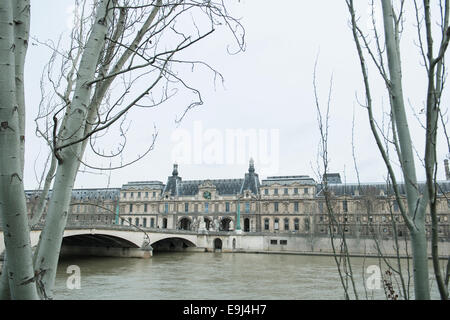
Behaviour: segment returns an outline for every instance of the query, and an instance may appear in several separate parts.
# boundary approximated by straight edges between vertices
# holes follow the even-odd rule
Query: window
[[[132,197],[133,199],[134,194],[132,191],[130,194],[131,199]]]
[[[209,209],[209,204],[207,201],[205,204],[205,213],[208,213]]]
[[[147,219],[145,218],[143,218],[143,227],[147,227]]]
[[[284,230],[288,231],[289,229],[289,219],[285,218],[287,219],[284,219]]]
[[[287,245],[287,240],[280,240],[280,245]]]
[[[124,225],[124,220],[125,219],[121,218],[121,225]]]
[[[126,198],[127,193],[125,191],[123,194],[123,198]]]
[[[128,218],[128,223],[131,227],[132,223],[132,218]]]
[[[250,211],[250,204],[251,203],[247,202],[245,204],[245,213],[249,213]]]
[[[347,200],[344,200],[343,203],[343,210],[344,212],[348,212],[348,204]]]
[[[400,211],[399,210],[399,205],[396,199],[393,203],[393,210],[396,212]]]
[[[148,210],[148,205],[146,204],[144,204],[144,212],[147,212]]]
[[[277,212],[278,212],[278,202],[274,202],[274,211]]]
[[[264,189],[264,194],[267,195],[269,194],[269,190],[268,189]]]
[[[299,212],[299,203],[298,202],[294,202],[294,210],[295,212]]]
[[[145,192],[145,198],[148,198],[149,193],[147,192]]]
[[[133,211],[133,204],[130,204],[129,207],[129,212],[132,213]]]
[[[284,188],[284,194],[287,195],[288,193],[288,188]]]
[[[168,213],[169,209],[169,207],[168,203],[165,203],[164,206],[164,212],[167,213]]]
[[[308,218],[304,218],[304,221],[305,231],[309,231],[310,229],[310,220]]]
[[[274,221],[274,230],[279,230],[279,220],[277,217]]]
[[[229,212],[230,210],[230,203],[228,202],[225,203],[226,210],[224,211]]]
[[[267,219],[264,219],[264,230],[269,230],[269,219],[265,218]]]
[[[298,188],[294,188],[294,194],[296,194],[297,196],[298,192]]]
[[[278,195],[278,189],[274,189],[274,195]]]
[[[150,227],[153,228],[154,226],[154,220],[155,222],[154,218],[151,218],[150,221]]]
[[[139,218],[136,218],[135,221],[135,225],[138,226],[139,226]]]
[[[309,193],[309,189],[308,188],[304,188],[304,194],[308,194]]]
[[[185,205],[184,211],[187,213],[189,210],[189,203],[185,203],[184,205]]]
[[[274,239],[271,239],[270,242],[271,245],[277,245],[278,244],[278,240]]]
[[[138,198],[142,197],[141,196],[141,192],[138,192],[137,195]]]
[[[300,219],[296,218],[294,220],[294,229],[295,231],[299,231],[299,220]]]

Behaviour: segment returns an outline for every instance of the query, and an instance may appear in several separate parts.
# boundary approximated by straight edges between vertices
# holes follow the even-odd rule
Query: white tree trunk
[[[58,165],[52,190],[53,190],[48,209],[45,226],[42,232],[35,260],[35,271],[45,270],[42,281],[47,295],[51,297],[55,278],[62,238],[67,219],[74,181],[78,169],[79,161],[82,157],[81,150],[81,143],[76,143],[62,150],[60,154],[62,161]],[[96,71],[97,63],[105,42],[105,37],[107,32],[108,14],[107,6],[110,1],[106,0],[98,0],[95,22],[87,43],[81,60],[75,89],[69,112],[66,114],[67,120],[66,125],[62,132],[63,144],[78,140],[83,137],[89,103],[91,88],[84,84],[93,79]]]
[[[16,299],[38,299],[34,277],[32,258],[32,253],[29,235],[28,220],[23,181],[23,150],[21,146],[21,113],[16,98],[15,50],[23,51],[23,41],[15,42],[14,26],[13,5],[11,0],[4,0],[0,6],[0,151],[0,206],[0,210],[7,257],[7,266],[11,298]]]
[[[391,107],[397,131],[400,148],[399,152],[406,192],[408,207],[408,213],[413,226],[409,228],[411,236],[411,245],[413,253],[413,267],[415,298],[420,300],[425,299],[430,299],[429,285],[428,264],[427,242],[424,224],[424,220],[425,206],[423,206],[423,200],[419,193],[414,162],[414,157],[405,109],[402,88],[402,82],[400,54],[398,48],[397,37],[394,30],[394,15],[391,0],[382,0],[382,5],[384,22],[386,49],[389,69],[390,83]]]

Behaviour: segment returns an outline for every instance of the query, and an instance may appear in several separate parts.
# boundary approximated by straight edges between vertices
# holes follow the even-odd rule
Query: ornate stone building
[[[196,180],[183,180],[178,171],[178,165],[174,165],[173,171],[165,183],[158,181],[142,181],[125,183],[122,188],[74,190],[68,224],[105,224],[130,225],[142,228],[179,229],[201,232],[227,231],[240,230],[245,233],[270,233],[290,235],[310,235],[325,236],[330,233],[329,212],[325,203],[324,187],[309,176],[273,176],[261,181],[251,159],[247,173],[241,178],[236,179]],[[391,189],[387,184],[379,183],[348,184],[342,183],[339,174],[329,174],[327,178],[329,199],[338,226],[333,225],[334,231],[339,228],[351,237],[370,237],[375,233],[386,239],[393,237],[393,220],[399,237],[408,236]],[[442,241],[450,241],[449,223],[450,207],[450,181],[439,181],[438,203],[439,237]],[[27,193],[30,215],[38,198],[35,192],[31,191]],[[431,222],[429,214],[426,218],[428,234]],[[404,194],[403,185],[399,190]],[[420,188],[424,188],[424,184],[420,184]]]

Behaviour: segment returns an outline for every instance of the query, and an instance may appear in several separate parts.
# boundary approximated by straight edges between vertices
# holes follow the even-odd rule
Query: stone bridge
[[[240,238],[236,233],[230,232],[211,232],[199,233],[192,231],[165,229],[143,228],[138,228],[130,226],[104,225],[92,226],[70,226],[66,228],[64,232],[62,245],[60,255],[88,255],[122,257],[137,257],[146,258],[152,256],[153,252],[168,251],[211,251],[218,250],[231,251],[235,249],[237,242],[236,238]],[[41,229],[30,231],[30,238],[33,249],[38,243]],[[4,245],[3,232],[0,230],[0,253],[4,252]]]

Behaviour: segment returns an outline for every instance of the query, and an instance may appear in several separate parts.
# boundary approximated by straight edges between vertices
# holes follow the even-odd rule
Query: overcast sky
[[[242,178],[247,170],[250,154],[255,160],[256,171],[262,180],[270,175],[308,175],[316,178],[316,169],[319,135],[312,83],[315,58],[319,56],[317,77],[321,102],[326,105],[330,78],[333,74],[333,87],[330,120],[330,136],[329,147],[330,171],[339,173],[348,182],[356,182],[351,143],[352,135],[352,117],[355,110],[355,151],[361,182],[384,181],[386,170],[371,135],[365,110],[358,105],[356,97],[363,101],[362,79],[354,45],[348,25],[348,13],[344,0],[298,1],[283,1],[283,6],[267,0],[242,0],[238,3],[230,0],[232,12],[239,17],[246,31],[246,51],[235,55],[227,54],[227,46],[235,46],[228,32],[220,30],[188,52],[190,57],[207,62],[225,77],[224,87],[218,81],[214,86],[214,75],[205,68],[197,68],[188,77],[202,92],[204,105],[191,110],[178,126],[174,120],[181,115],[184,106],[192,100],[191,96],[181,94],[176,100],[157,109],[136,111],[128,117],[133,129],[128,140],[127,157],[131,158],[143,153],[150,140],[155,126],[159,133],[154,150],[138,163],[113,172],[79,173],[75,184],[77,188],[118,187],[130,181],[153,180],[165,181],[171,173],[174,160],[179,163],[179,174],[184,180]],[[50,55],[50,50],[32,40],[27,56],[26,71],[27,130],[25,185],[28,189],[37,187],[36,174],[40,172],[47,150],[42,141],[36,138],[34,119],[40,97],[39,80],[43,68]],[[50,39],[57,40],[60,33],[67,32],[72,0],[40,0],[31,2],[31,36],[43,41]],[[420,58],[412,40],[414,22],[408,15],[404,25],[407,31],[402,39],[403,51],[405,95],[414,111],[422,109],[425,93],[424,71],[420,68]],[[256,132],[257,144],[247,148],[244,161],[228,159],[227,133]],[[384,87],[373,71],[374,85],[374,101],[378,110],[388,110]],[[411,132],[419,154],[423,154],[423,132],[416,118],[410,116]],[[444,179],[443,160],[447,152],[445,142],[441,139],[438,150],[439,178]],[[367,13],[366,1],[360,0],[361,25],[365,26]],[[191,139],[191,155],[177,154],[186,144],[186,139]],[[425,178],[420,162],[416,159],[419,180]],[[106,166],[110,164],[88,156],[96,164]],[[443,110],[448,99],[444,97]]]

